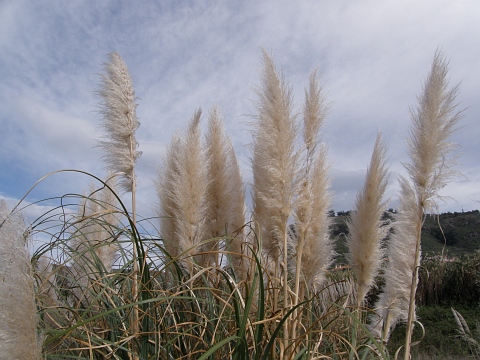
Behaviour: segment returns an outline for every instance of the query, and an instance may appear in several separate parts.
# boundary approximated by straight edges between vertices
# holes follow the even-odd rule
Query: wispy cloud
[[[96,91],[102,66],[109,51],[119,51],[128,66],[134,80],[138,102],[137,114],[141,123],[136,136],[143,154],[138,163],[140,212],[146,216],[153,213],[151,201],[154,193],[151,181],[155,176],[155,167],[175,131],[186,127],[192,112],[199,106],[207,109],[216,103],[226,120],[226,128],[239,155],[239,160],[246,178],[250,178],[248,144],[252,141],[246,123],[255,111],[253,87],[258,83],[261,46],[271,51],[293,87],[299,112],[309,72],[318,66],[331,108],[325,123],[323,137],[329,148],[329,155],[333,168],[334,207],[337,211],[350,209],[363,179],[377,131],[381,129],[389,146],[389,158],[392,170],[402,172],[400,162],[406,158],[405,138],[409,124],[409,106],[416,103],[415,96],[437,46],[442,48],[450,62],[452,85],[462,81],[459,97],[462,107],[468,108],[455,140],[463,146],[460,171],[467,173],[468,180],[459,179],[444,191],[457,200],[440,206],[440,210],[477,208],[480,166],[478,159],[480,128],[477,123],[480,70],[476,61],[480,56],[480,45],[473,39],[480,30],[480,4],[470,1],[396,1],[383,4],[372,0],[323,2],[306,0],[299,3],[288,1],[201,2],[143,1],[141,5],[127,1],[106,1],[32,2],[17,0],[0,3],[0,105],[0,125],[3,138],[0,144],[0,191],[7,196],[19,197],[39,178],[51,170],[68,167],[78,168],[103,176],[99,152],[92,147],[99,138]],[[49,191],[69,191],[68,185],[81,189],[87,179],[59,180]],[[392,185],[388,189],[394,200],[397,189]]]

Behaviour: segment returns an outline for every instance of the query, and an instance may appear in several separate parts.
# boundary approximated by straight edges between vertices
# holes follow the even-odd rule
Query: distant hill
[[[432,257],[438,255],[443,254],[449,257],[461,257],[472,254],[480,249],[480,211],[478,210],[463,212],[445,213],[438,215],[430,215],[426,217],[422,232],[422,253],[424,257]],[[350,215],[349,211],[335,213],[331,210],[330,214],[333,218],[333,225],[331,231],[331,236],[336,239],[336,250],[338,254],[336,264],[345,264],[346,262],[344,255],[347,250],[345,242],[345,237],[348,233],[346,222]],[[395,219],[395,212],[392,208],[384,213],[383,218],[386,223]]]
[[[480,249],[480,210],[472,210],[474,211],[447,213],[442,214],[437,217],[431,216],[427,217],[423,227],[422,242],[422,251],[426,254],[439,254],[444,247],[448,255],[461,257],[461,256],[474,253]]]

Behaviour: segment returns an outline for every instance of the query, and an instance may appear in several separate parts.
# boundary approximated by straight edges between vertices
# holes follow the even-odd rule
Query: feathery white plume
[[[179,135],[175,134],[172,138],[171,142],[164,157],[162,166],[158,171],[158,179],[155,183],[159,202],[158,215],[160,223],[160,230],[163,243],[166,250],[172,258],[176,258],[180,254],[179,243],[177,236],[176,224],[177,222],[176,217],[178,213],[178,204],[175,197],[176,196],[174,186],[175,180],[178,176],[179,168],[180,154],[182,147],[182,141]]]
[[[175,224],[174,227],[180,250],[186,254],[189,258],[186,263],[191,272],[192,270],[192,256],[201,251],[207,250],[200,243],[205,239],[206,200],[206,196],[208,183],[207,178],[207,171],[205,150],[202,146],[199,124],[201,114],[201,110],[197,110],[192,119],[185,137],[178,146],[178,154],[176,171],[173,171],[172,176],[173,185],[171,195],[173,200],[177,205],[177,211],[174,217]],[[196,256],[196,261],[203,266],[207,265],[205,256]]]
[[[326,148],[322,147],[313,160],[313,166],[310,179],[311,213],[308,226],[305,233],[305,242],[301,267],[301,272],[305,282],[308,287],[314,287],[318,290],[324,282],[326,271],[331,264],[334,252],[333,248],[333,244],[330,238],[329,231],[331,220],[327,215],[331,205],[330,179],[328,175],[327,156]]]
[[[210,114],[208,128],[208,132],[206,138],[206,153],[208,161],[208,175],[210,179],[208,184],[207,199],[207,209],[208,213],[206,226],[207,230],[206,236],[217,237],[227,235],[232,235],[229,245],[229,250],[237,254],[232,256],[234,265],[239,275],[244,273],[241,268],[243,233],[241,230],[245,223],[245,209],[244,188],[236,156],[230,139],[225,132],[223,123],[218,113],[218,109],[214,107]],[[240,230],[240,233],[236,235],[232,233]],[[213,249],[217,249],[216,245]]]
[[[100,106],[100,113],[103,119],[102,125],[105,131],[104,140],[99,142],[99,146],[103,148],[106,153],[103,158],[107,165],[109,171],[124,173],[125,175],[120,182],[121,188],[127,192],[132,191],[133,182],[135,181],[134,168],[136,160],[140,157],[141,152],[137,151],[138,145],[135,137],[135,133],[140,124],[137,118],[136,111],[136,98],[133,83],[128,70],[123,60],[118,53],[112,52],[109,56],[110,61],[104,65],[104,69],[105,73],[101,76],[102,82],[101,88],[98,92],[102,99]]]
[[[308,89],[305,90],[305,100],[303,118],[303,137],[305,149],[304,160],[301,172],[303,177],[298,190],[294,215],[296,220],[296,236],[291,237],[291,241],[296,248],[295,287],[294,292],[302,298],[305,291],[305,285],[312,287],[313,285],[320,286],[324,280],[325,271],[332,261],[333,251],[329,236],[330,219],[327,214],[327,210],[331,203],[331,196],[329,190],[329,180],[326,162],[326,148],[317,149],[320,139],[320,130],[328,111],[328,106],[315,69],[310,76]],[[300,292],[300,277],[304,283]],[[296,298],[294,304],[298,303]]]
[[[360,304],[373,284],[376,275],[381,264],[383,253],[381,249],[381,240],[386,236],[389,229],[388,227],[382,227],[382,223],[381,219],[386,203],[383,198],[387,185],[386,146],[379,133],[377,137],[363,188],[357,195],[355,203],[355,210],[352,212],[351,217],[347,224],[349,229],[349,236],[347,237],[348,253],[348,260],[356,276],[358,289],[357,300]]]
[[[437,51],[421,93],[418,97],[419,104],[415,110],[411,110],[412,126],[408,143],[409,147],[410,162],[404,165],[413,184],[404,178],[400,178],[401,194],[401,202],[396,221],[394,225],[395,233],[390,239],[388,251],[389,263],[385,273],[386,281],[385,290],[379,300],[379,319],[372,326],[379,331],[383,324],[384,331],[383,335],[386,340],[391,329],[398,320],[407,320],[405,351],[406,358],[410,355],[411,337],[415,315],[415,296],[418,280],[418,268],[420,261],[420,252],[421,230],[424,213],[434,209],[435,201],[439,196],[439,190],[444,187],[455,173],[452,168],[456,161],[456,157],[447,157],[456,146],[450,139],[461,117],[461,112],[456,110],[457,106],[455,99],[458,92],[458,85],[448,90],[448,64],[441,53]]]
[[[35,360],[40,358],[41,351],[37,341],[36,323],[37,323],[33,276],[29,253],[26,247],[27,237],[23,218],[18,214],[11,214],[5,201],[0,198],[0,358],[5,359]]]
[[[374,333],[380,339],[383,331],[383,339],[387,341],[391,331],[399,321],[407,321],[408,316],[409,302],[413,272],[420,265],[420,255],[416,258],[415,250],[418,237],[421,231],[423,212],[421,208],[415,205],[417,200],[414,190],[405,178],[400,178],[399,182],[401,187],[400,202],[394,226],[395,231],[390,236],[387,253],[388,257],[388,265],[384,273],[385,283],[384,288],[375,307],[377,315],[373,318],[371,322]]]
[[[273,61],[266,51],[263,51],[263,60],[264,68],[262,82],[262,89],[258,91],[257,118],[254,131],[252,164],[253,168],[254,217],[261,229],[263,250],[275,263],[275,274],[279,274],[279,263],[284,262],[287,255],[285,251],[286,246],[287,222],[291,214],[297,184],[298,168],[298,155],[295,148],[295,142],[297,134],[297,126],[295,118],[292,114],[292,94],[283,77],[278,75]]]

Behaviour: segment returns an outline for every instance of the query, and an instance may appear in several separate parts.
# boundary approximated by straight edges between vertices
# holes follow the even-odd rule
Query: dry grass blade
[[[74,290],[75,296],[80,302],[86,301],[85,305],[91,303],[92,299],[91,294],[85,294],[84,290],[90,287],[92,281],[96,280],[104,274],[95,273],[100,267],[107,273],[111,272],[119,247],[118,242],[111,239],[115,239],[115,233],[120,225],[119,220],[115,214],[119,212],[116,198],[114,194],[117,187],[116,178],[112,173],[105,182],[111,189],[104,186],[99,189],[95,189],[93,183],[90,187],[90,193],[82,199],[78,211],[78,218],[73,227],[74,231],[70,238],[69,245],[79,256],[75,257],[71,266],[71,270],[77,286]]]

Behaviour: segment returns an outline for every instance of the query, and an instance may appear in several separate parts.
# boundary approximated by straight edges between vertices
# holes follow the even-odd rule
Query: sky
[[[388,206],[394,208],[398,205],[398,175],[406,175],[402,163],[408,161],[406,142],[410,126],[410,109],[414,107],[436,50],[440,49],[449,62],[450,86],[461,85],[457,99],[464,116],[452,140],[460,145],[458,170],[462,175],[455,178],[440,192],[447,200],[438,202],[440,212],[480,209],[479,117],[480,111],[480,40],[480,2],[476,0],[391,0],[321,0],[287,1],[280,0],[204,1],[51,0],[47,1],[0,0],[0,195],[12,208],[45,174],[62,169],[77,169],[104,178],[105,172],[101,150],[95,145],[102,136],[98,111],[100,75],[110,52],[117,51],[128,65],[138,99],[137,114],[141,124],[136,134],[142,156],[137,162],[138,192],[138,214],[143,217],[155,216],[157,204],[154,182],[166,148],[175,132],[184,130],[196,109],[203,108],[203,127],[212,106],[218,106],[238,155],[247,190],[252,178],[250,167],[251,121],[255,112],[256,90],[260,85],[262,47],[270,53],[293,91],[296,112],[300,112],[309,75],[314,68],[318,69],[330,106],[329,114],[322,129],[322,139],[328,148],[334,211],[352,210],[357,191],[362,185],[377,133],[381,131],[388,145],[389,185],[387,190]],[[41,181],[25,198],[27,218],[32,219],[54,206],[53,202],[37,201],[73,193],[81,194],[91,181],[90,176],[72,172],[54,174]]]

